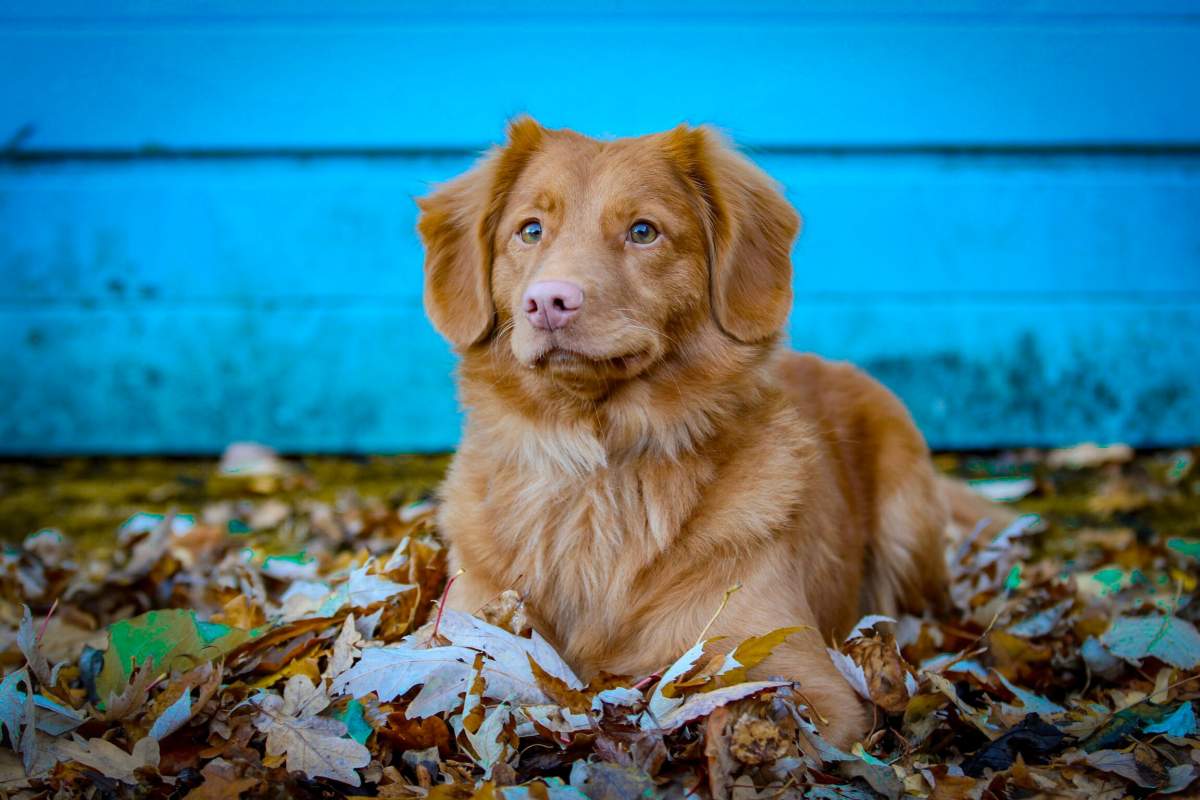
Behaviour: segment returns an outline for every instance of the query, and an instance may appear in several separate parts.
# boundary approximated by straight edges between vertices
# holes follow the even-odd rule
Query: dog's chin
[[[651,362],[651,354],[648,348],[617,355],[595,355],[577,351],[567,348],[553,347],[542,354],[535,362],[535,368],[541,368],[552,374],[575,375],[583,375],[594,374],[606,377],[628,378],[637,377]]]
[[[645,373],[658,358],[656,348],[651,344],[632,345],[618,350],[606,351],[570,343],[558,343],[548,340],[524,353],[514,351],[519,361],[533,372],[559,382],[580,385],[601,384],[634,379]]]

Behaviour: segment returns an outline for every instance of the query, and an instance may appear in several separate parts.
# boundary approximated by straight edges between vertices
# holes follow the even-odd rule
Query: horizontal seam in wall
[[[15,314],[36,310],[67,310],[102,313],[106,312],[200,310],[249,312],[347,310],[421,310],[420,297],[341,295],[337,296],[252,297],[223,299],[217,298],[164,298],[157,299],[82,297],[0,297],[0,313]],[[1090,305],[1110,307],[1165,306],[1200,307],[1200,291],[1131,292],[1127,291],[1085,292],[899,292],[807,292],[798,289],[793,300],[796,306],[826,305],[867,308],[881,304],[920,307],[935,305],[956,306],[964,309],[1014,305],[1057,306],[1079,306]]]
[[[371,146],[174,148],[152,146],[137,148],[48,148],[28,149],[13,147],[0,151],[0,164],[38,164],[64,162],[189,161],[360,159],[389,160],[478,157],[488,146],[423,146]],[[748,154],[811,157],[847,156],[851,157],[928,156],[951,157],[1140,157],[1163,158],[1200,156],[1200,141],[1173,142],[992,143],[862,144],[748,144],[743,148]]]

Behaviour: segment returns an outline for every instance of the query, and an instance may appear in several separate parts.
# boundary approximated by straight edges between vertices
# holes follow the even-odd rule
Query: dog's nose
[[[535,328],[554,331],[563,328],[582,306],[584,297],[582,289],[577,285],[568,281],[550,280],[536,282],[530,285],[524,295],[523,300],[525,313]]]

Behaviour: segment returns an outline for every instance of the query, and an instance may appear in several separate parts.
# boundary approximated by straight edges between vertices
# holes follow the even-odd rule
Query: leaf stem
[[[54,602],[43,620],[35,637],[35,643],[40,644],[49,622],[59,603],[59,598],[55,598]]]
[[[731,586],[725,590],[723,598],[719,606],[701,632],[695,644],[703,642],[708,632],[719,616],[725,609],[730,599],[731,595],[740,589],[742,585],[740,582]]]
[[[447,596],[450,589],[455,580],[465,572],[465,569],[461,568],[448,579],[438,603],[438,612],[435,620],[435,624],[429,639],[431,642],[435,640],[437,636],[444,610]]]

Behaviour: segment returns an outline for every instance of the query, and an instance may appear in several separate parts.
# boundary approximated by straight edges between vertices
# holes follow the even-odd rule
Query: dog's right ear
[[[426,311],[435,328],[456,347],[465,348],[484,340],[492,330],[495,312],[491,296],[492,244],[496,226],[510,190],[531,156],[541,144],[545,131],[533,118],[521,117],[509,123],[507,144],[493,150],[468,172],[442,185],[430,194],[417,200],[420,211],[417,227],[426,251],[424,275],[424,303]]]

